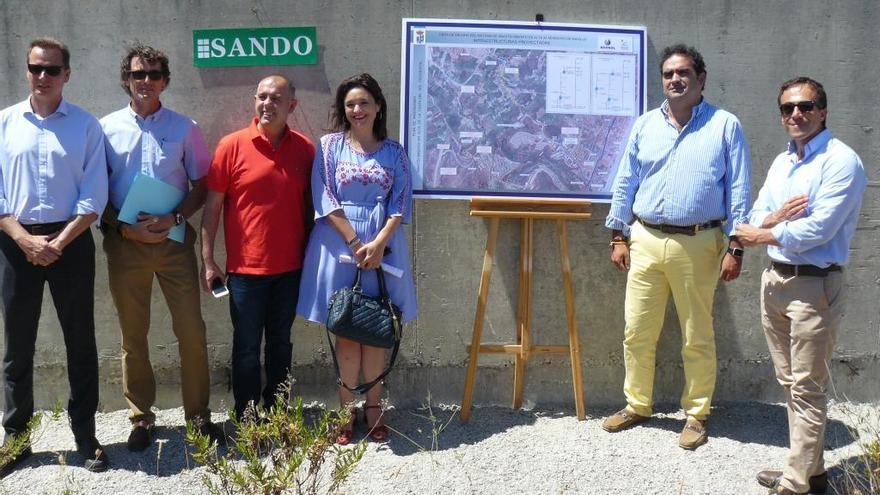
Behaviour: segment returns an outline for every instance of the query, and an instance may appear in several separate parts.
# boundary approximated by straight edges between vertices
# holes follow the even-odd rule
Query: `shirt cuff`
[[[795,247],[789,245],[792,240],[788,234],[787,229],[787,221],[783,221],[778,224],[770,229],[770,231],[773,236],[779,243],[782,248],[787,249],[792,249]]]

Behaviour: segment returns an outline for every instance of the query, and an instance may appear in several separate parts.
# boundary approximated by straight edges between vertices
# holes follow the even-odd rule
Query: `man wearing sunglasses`
[[[707,74],[702,56],[694,48],[675,44],[661,53],[661,78],[666,99],[660,107],[640,117],[635,123],[617,175],[606,226],[612,230],[611,262],[621,270],[628,271],[626,289],[624,347],[626,407],[603,421],[603,429],[614,433],[648,420],[652,414],[654,373],[656,350],[670,293],[674,301],[680,321],[685,382],[681,403],[687,418],[678,443],[683,449],[695,449],[708,440],[707,424],[716,378],[716,360],[712,309],[717,280],[732,281],[740,274],[743,250],[733,235],[736,224],[747,221],[750,170],[749,151],[741,125],[735,116],[706,102],[702,96]]]
[[[170,311],[173,331],[178,343],[184,413],[187,420],[195,421],[203,432],[222,442],[224,438],[221,431],[211,422],[209,406],[209,373],[206,344],[206,327],[201,313],[198,271],[194,247],[196,232],[185,220],[201,208],[205,199],[205,176],[210,165],[210,155],[199,127],[189,118],[163,106],[159,97],[170,81],[169,59],[163,52],[137,43],[129,48],[120,65],[120,84],[131,100],[125,107],[100,119],[105,133],[109,178],[109,204],[103,218],[103,247],[106,252],[111,293],[117,309],[121,333],[123,393],[129,405],[132,428],[126,444],[130,451],[143,451],[152,444],[155,415],[152,410],[156,397],[156,385],[149,354],[150,305],[153,280],[157,279]],[[168,183],[186,194],[171,214],[139,214],[137,223],[129,224],[119,221],[117,217],[139,173]],[[168,237],[171,227],[185,225],[185,235],[182,243]]]
[[[780,494],[825,493],[827,482],[823,454],[827,408],[827,387],[830,377],[829,363],[842,316],[844,297],[843,267],[848,263],[849,246],[857,225],[861,203],[867,180],[862,161],[852,149],[834,137],[826,127],[827,98],[823,85],[809,78],[799,77],[782,84],[778,97],[782,125],[791,138],[786,150],[776,157],[750,214],[750,224],[738,225],[737,234],[744,245],[766,245],[771,264],[762,274],[762,322],[777,380],[784,388],[787,404],[791,448],[783,471],[761,471],[758,482]]]
[[[31,454],[27,425],[34,413],[33,362],[45,283],[48,283],[65,342],[70,396],[67,407],[78,452],[88,470],[101,471],[107,468],[109,461],[95,435],[95,418],[99,397],[98,362],[95,335],[94,308],[95,249],[90,227],[99,217],[107,202],[107,178],[103,136],[98,120],[79,107],[67,102],[61,94],[70,77],[70,54],[66,46],[55,39],[37,38],[30,43],[27,55],[27,76],[31,91],[29,98],[0,112],[0,279],[5,345],[3,364],[6,409],[3,418],[6,444],[17,439],[23,447],[2,469],[6,473]]]

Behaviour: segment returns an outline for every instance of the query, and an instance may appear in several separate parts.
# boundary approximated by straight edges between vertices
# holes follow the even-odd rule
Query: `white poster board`
[[[599,202],[610,201],[610,192],[632,125],[646,108],[646,28],[573,24],[424,19],[403,19],[402,45],[401,138],[412,163],[413,188],[415,196],[466,199],[472,196],[555,197],[587,198]]]

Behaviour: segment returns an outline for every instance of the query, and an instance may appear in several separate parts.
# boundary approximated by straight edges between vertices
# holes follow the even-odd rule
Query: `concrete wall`
[[[55,36],[71,46],[73,75],[64,95],[100,116],[127,104],[117,80],[123,41],[137,38],[169,52],[173,77],[163,103],[198,120],[212,146],[224,134],[243,126],[252,115],[251,90],[263,74],[280,71],[295,78],[300,103],[291,123],[317,139],[323,131],[332,90],[342,78],[365,70],[378,77],[388,95],[392,136],[397,134],[401,17],[532,20],[539,11],[551,22],[645,25],[648,31],[649,107],[656,107],[663,100],[656,68],[658,50],[679,40],[696,45],[708,62],[707,99],[739,115],[752,148],[754,193],[763,182],[769,163],[785,143],[775,104],[778,83],[796,75],[809,75],[824,83],[830,95],[829,128],[863,157],[870,179],[848,273],[848,310],[834,355],[835,387],[839,396],[857,400],[880,400],[880,327],[877,247],[880,205],[876,175],[880,65],[876,61],[880,12],[873,0],[837,2],[815,1],[788,2],[671,0],[662,4],[640,0],[550,1],[536,10],[535,3],[518,0],[465,0],[201,1],[108,2],[35,0],[0,4],[0,107],[26,98],[25,47],[37,35]],[[466,201],[418,200],[410,230],[421,315],[409,328],[398,366],[390,380],[391,400],[400,403],[460,400],[488,222],[469,218]],[[595,205],[594,220],[570,224],[570,236],[587,405],[622,403],[622,350],[624,277],[608,263],[607,232],[602,225],[608,206]],[[719,286],[715,306],[719,366],[717,399],[779,399],[759,320],[758,289],[760,272],[768,258],[758,249],[747,252],[743,274],[737,281]],[[191,32],[193,28],[316,25],[320,52],[317,66],[198,69],[192,67]],[[566,333],[553,225],[537,225],[534,324],[537,343],[564,343]],[[518,224],[503,221],[483,341],[513,340]],[[117,320],[108,291],[105,257],[99,252],[97,283],[97,327],[105,408],[122,408]],[[295,371],[301,392],[311,399],[327,400],[333,396],[333,375],[321,327],[295,322]],[[38,405],[45,406],[66,395],[63,345],[52,305],[46,301],[38,345]],[[161,386],[159,406],[179,405],[177,349],[164,301],[156,287],[153,302],[152,356]],[[572,406],[568,360],[554,357],[532,359],[527,372],[526,404]],[[231,332],[226,301],[204,299],[217,408],[227,406]],[[656,400],[677,403],[682,383],[679,326],[671,308],[658,353]],[[502,355],[482,358],[475,399],[477,404],[508,403],[512,384],[512,360]]]

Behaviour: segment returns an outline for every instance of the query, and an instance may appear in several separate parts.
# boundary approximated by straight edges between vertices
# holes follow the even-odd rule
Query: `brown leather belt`
[[[650,224],[638,218],[636,219],[646,227],[660,231],[669,234],[680,234],[692,236],[701,231],[707,230],[721,226],[723,220],[714,220],[701,224],[682,226],[663,224]]]
[[[833,264],[825,268],[821,268],[814,265],[793,265],[772,261],[771,260],[770,267],[779,274],[787,277],[798,276],[825,277],[832,272],[842,271],[842,267],[839,265]]]
[[[62,222],[58,222],[39,224],[22,224],[22,228],[32,235],[47,235],[55,233],[63,229],[67,222],[63,220]]]

